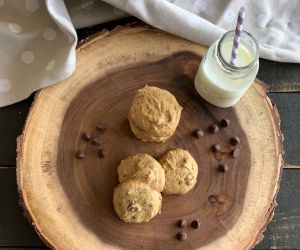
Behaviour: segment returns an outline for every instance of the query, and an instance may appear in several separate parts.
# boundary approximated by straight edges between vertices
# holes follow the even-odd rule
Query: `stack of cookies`
[[[122,160],[117,169],[120,184],[114,190],[113,202],[115,210],[121,220],[131,223],[138,223],[147,222],[161,212],[162,200],[161,192],[167,194],[184,195],[194,187],[197,181],[198,169],[197,163],[188,151],[177,148],[167,152],[160,157],[158,161],[151,156],[147,154],[142,153],[127,157],[126,159]],[[133,101],[128,117],[132,131],[138,139],[143,141],[158,142],[163,142],[170,138],[174,133],[179,122],[182,108],[178,103],[175,97],[169,92],[155,87],[146,86],[139,90]]]
[[[169,92],[165,90],[155,87],[146,85],[144,88],[138,90],[131,107],[128,116],[129,123],[132,131],[139,140],[146,142],[163,142],[170,138],[174,133],[179,122],[181,114],[182,108],[178,103],[175,97]]]
[[[160,192],[163,191],[165,184],[165,174],[160,164],[152,157],[146,154],[138,154],[136,155],[127,157],[126,159],[122,160],[117,170],[120,184],[115,188],[114,193],[113,202],[115,210],[118,215],[124,222],[137,223],[146,222],[148,221],[159,213],[161,209],[162,197]]]

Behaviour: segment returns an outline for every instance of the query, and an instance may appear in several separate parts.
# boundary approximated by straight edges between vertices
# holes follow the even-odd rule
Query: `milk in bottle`
[[[221,39],[217,41],[209,48],[205,57],[203,58],[198,70],[194,81],[196,90],[205,100],[218,107],[229,107],[234,105],[243,96],[254,80],[259,67],[259,48],[254,38],[248,32],[242,31],[238,52],[237,61],[235,66],[230,65],[230,61],[232,46],[234,35],[234,31],[229,31],[223,35]]]

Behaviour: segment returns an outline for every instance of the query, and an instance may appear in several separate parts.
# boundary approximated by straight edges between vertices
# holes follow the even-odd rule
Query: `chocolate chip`
[[[215,134],[213,133],[217,133],[219,131],[219,127],[215,124],[211,124],[213,125],[210,125],[208,129],[210,133]]]
[[[235,136],[231,138],[230,139],[230,144],[234,146],[238,145],[240,142],[240,141],[239,137]]]
[[[185,219],[181,219],[177,221],[177,226],[180,228],[182,228],[186,226],[187,225],[187,221]]]
[[[85,158],[85,156],[84,152],[80,151],[77,151],[76,156],[76,158],[81,159]]]
[[[194,131],[193,134],[195,137],[200,138],[204,136],[204,131],[202,129],[198,129]]]
[[[187,234],[184,232],[178,232],[176,236],[177,239],[181,241],[183,241],[187,239]]]
[[[107,128],[105,124],[103,123],[99,123],[96,127],[97,130],[102,132],[106,132]]]
[[[188,175],[185,179],[186,184],[189,185],[193,184],[194,182],[194,180],[192,179],[194,179],[192,175]]]
[[[201,223],[201,221],[199,220],[194,220],[193,222],[192,220],[191,227],[195,229],[196,229],[200,227]]]
[[[220,125],[225,128],[229,126],[230,122],[230,120],[224,118],[224,119],[221,120]]]
[[[231,155],[233,158],[237,158],[238,157],[240,153],[240,149],[236,148],[238,149],[235,149],[231,151]]]
[[[226,164],[220,164],[219,167],[219,171],[224,173],[228,171],[228,165]]]
[[[214,195],[210,195],[208,198],[209,202],[212,203],[216,203],[217,201],[217,197]]]
[[[133,205],[135,204],[130,203],[127,208],[127,210],[131,212],[135,212],[138,211],[138,208]]]
[[[101,140],[97,138],[93,138],[92,140],[92,144],[95,144],[93,145],[99,146],[101,144]]]
[[[215,153],[217,153],[221,151],[221,147],[220,144],[214,144],[211,146],[211,150]]]
[[[91,138],[91,134],[88,132],[84,132],[86,133],[83,133],[81,138],[85,141],[89,141]]]
[[[107,151],[106,151],[103,149],[101,149],[98,153],[98,157],[101,158],[105,158],[107,155]]]

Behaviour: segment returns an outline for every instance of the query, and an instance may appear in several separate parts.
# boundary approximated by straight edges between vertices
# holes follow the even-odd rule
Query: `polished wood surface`
[[[134,66],[117,71],[104,77],[82,90],[70,104],[61,127],[58,152],[57,167],[58,176],[73,208],[84,207],[77,214],[81,221],[100,238],[112,244],[116,244],[123,248],[132,249],[144,247],[148,249],[182,249],[197,248],[206,244],[223,235],[235,224],[241,213],[244,197],[247,187],[250,165],[250,152],[247,138],[240,125],[233,109],[221,109],[213,107],[200,99],[193,86],[193,79],[201,58],[191,53],[179,53],[154,63]],[[194,189],[185,196],[163,196],[163,202],[162,213],[149,222],[138,225],[130,225],[122,222],[117,217],[112,206],[113,189],[117,184],[116,168],[121,160],[128,156],[142,152],[147,153],[157,158],[170,149],[177,147],[188,150],[195,158],[199,167],[198,183]],[[174,135],[171,139],[164,143],[144,143],[135,138],[131,131],[126,117],[135,93],[140,88],[147,84],[168,90],[175,96],[183,109],[180,123]],[[202,222],[200,229],[194,230],[188,226],[185,230],[189,232],[189,240],[179,244],[175,237],[179,229],[173,225],[181,218],[185,218],[190,222],[198,217]],[[83,142],[80,135],[83,131],[91,131],[93,136],[101,138],[104,144],[100,146],[106,149],[109,156],[103,160],[97,157],[98,148],[89,143]],[[218,124],[224,116],[232,121],[228,128],[222,129],[216,134],[210,134],[206,129],[212,124]],[[219,162],[229,164],[230,170],[225,175],[217,171]],[[108,126],[107,132],[103,135],[96,130],[96,124],[102,121]],[[241,138],[241,144],[237,147],[230,146],[229,139],[236,134]],[[202,139],[196,139],[192,134],[197,127],[205,130],[206,134]],[[222,154],[212,154],[211,146],[215,143],[220,143],[222,147]],[[235,148],[241,148],[241,157],[235,159],[230,156],[230,151]],[[82,160],[75,159],[74,155],[79,148],[86,153],[86,158]],[[218,204],[211,204],[207,198],[211,195],[216,195],[219,199]]]
[[[261,240],[261,236],[273,213],[276,204],[275,199],[282,165],[281,152],[281,136],[277,111],[272,105],[266,94],[266,88],[257,80],[247,94],[234,108],[222,109],[211,106],[199,98],[193,88],[193,77],[206,48],[146,26],[132,27],[118,28],[110,33],[106,31],[86,42],[78,49],[78,68],[72,77],[61,84],[42,90],[38,95],[28,117],[23,136],[19,139],[18,170],[18,183],[23,205],[40,236],[51,246],[61,249],[69,247],[75,249],[107,247],[145,248],[178,249],[197,248],[204,245],[209,249],[222,245],[223,249],[244,248],[251,248]],[[167,149],[177,146],[188,149],[195,157],[199,165],[199,181],[194,190],[184,197],[164,197],[163,213],[149,223],[138,225],[130,225],[121,223],[113,212],[111,200],[113,186],[116,184],[116,166],[121,159],[130,154],[142,151],[148,152],[157,157]],[[130,130],[126,118],[127,112],[135,91],[146,83],[163,87],[174,94],[184,109],[179,127],[172,139],[164,144],[142,143],[135,139]],[[231,168],[229,172],[222,176],[216,170],[216,166],[220,160],[219,156],[215,157],[210,150],[211,144],[218,142],[223,146],[225,153],[230,151],[228,140],[232,135],[237,135],[242,139],[240,156],[236,161],[227,154],[223,154],[223,159]],[[178,230],[173,224],[181,217],[203,220],[203,226],[196,232],[188,227],[189,239],[179,244],[173,237]],[[191,136],[191,132],[198,127],[205,129],[212,123],[218,123],[223,117],[231,119],[231,125],[217,134],[204,136],[203,140],[197,140]],[[105,159],[97,159],[97,147],[81,142],[80,135],[84,131],[90,131],[96,136],[103,136],[103,145],[110,155]],[[94,129],[99,120],[106,122],[110,130],[104,135],[97,135]],[[80,162],[73,157],[77,149],[83,149],[88,156]],[[207,197],[212,194],[217,195],[219,201],[215,204],[210,204]]]

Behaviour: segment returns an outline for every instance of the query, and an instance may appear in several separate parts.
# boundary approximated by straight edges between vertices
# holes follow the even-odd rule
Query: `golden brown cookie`
[[[130,179],[138,180],[147,184],[153,189],[159,192],[163,191],[165,183],[165,173],[163,169],[159,163],[154,158],[147,154],[140,153],[135,155],[130,156],[122,160],[117,169],[118,174],[119,178],[119,182],[122,183]]]
[[[146,184],[142,182],[133,180],[130,180],[120,184],[114,189],[113,202],[114,208],[119,218],[125,222],[132,223],[138,223],[147,222],[159,213],[161,208],[162,198],[161,194],[155,190],[151,188]]]
[[[165,187],[163,193],[167,194],[171,194],[184,195],[194,187],[197,181],[198,170],[198,166],[196,162],[192,156],[188,151],[177,148],[169,151],[164,154],[159,160],[161,165],[165,171],[165,179],[166,177]]]
[[[144,88],[138,90],[131,107],[128,115],[128,119],[130,123],[131,130],[136,136],[139,139],[146,142],[163,142],[170,138],[174,133],[179,122],[181,114],[182,108],[178,103],[175,97],[169,92],[165,90],[155,87],[146,85]]]

